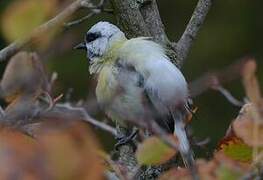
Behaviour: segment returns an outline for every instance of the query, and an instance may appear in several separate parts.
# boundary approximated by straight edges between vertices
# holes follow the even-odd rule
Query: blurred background
[[[248,55],[252,55],[256,58],[258,65],[258,78],[261,83],[263,79],[263,49],[262,42],[263,38],[262,34],[263,30],[262,11],[263,1],[257,0],[224,0],[226,1],[215,0],[206,20],[192,48],[189,56],[182,70],[189,82],[199,77],[203,74],[210,71],[222,69],[231,64],[238,59]],[[115,23],[113,15],[104,13],[94,16],[83,23],[70,28],[55,30],[37,40],[29,49],[37,49],[40,53],[41,57],[45,63],[47,71],[51,74],[54,71],[58,73],[58,79],[54,87],[53,97],[54,96],[71,91],[71,100],[76,102],[81,99],[85,101],[88,110],[91,114],[99,119],[105,119],[102,114],[96,110],[94,91],[96,83],[94,77],[89,76],[88,69],[88,64],[84,52],[77,52],[72,50],[72,47],[82,40],[89,27],[98,21],[105,20]],[[14,40],[27,34],[34,27],[44,22],[65,7],[71,1],[61,0],[0,0],[0,7],[1,28],[0,35],[0,48],[3,48]],[[192,126],[194,134],[200,140],[210,137],[210,141],[205,150],[201,149],[197,150],[199,156],[204,156],[209,157],[213,151],[219,139],[223,137],[231,122],[238,114],[239,108],[232,105],[220,94],[216,91],[210,90],[195,98],[194,103],[199,108],[192,122]],[[166,27],[170,40],[177,41],[182,33],[195,7],[197,0],[160,0],[158,2],[161,16]],[[224,85],[237,99],[243,100],[244,96],[244,90],[240,79]],[[106,149],[111,149],[115,140],[106,133],[96,130],[102,141]],[[76,19],[86,14],[86,10],[82,10],[77,14],[70,20]],[[5,67],[6,62],[0,64],[0,69],[1,75]]]

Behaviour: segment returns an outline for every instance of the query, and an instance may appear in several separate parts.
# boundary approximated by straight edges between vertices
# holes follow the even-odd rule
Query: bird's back
[[[147,38],[134,38],[126,42],[120,50],[119,59],[124,59],[124,63],[133,65],[137,72],[138,72],[145,78],[144,84],[144,88],[149,89],[155,92],[158,97],[167,106],[173,106],[179,103],[186,103],[188,96],[188,92],[186,80],[181,72],[169,59],[165,54],[165,50],[163,47]]]

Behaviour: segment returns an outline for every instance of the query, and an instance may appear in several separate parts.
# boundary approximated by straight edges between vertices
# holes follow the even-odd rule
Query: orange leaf
[[[242,110],[243,111],[241,115],[233,122],[233,129],[237,137],[238,137],[244,141],[244,143],[253,147],[258,147],[263,146],[263,122],[258,120],[259,119],[255,119],[253,115],[253,111],[256,111],[255,107],[251,104],[248,104],[244,106]],[[255,137],[254,130],[255,127],[258,128],[258,133],[255,135],[258,137]]]
[[[19,179],[85,179],[89,180],[98,179],[103,179],[103,174],[104,166],[97,152],[100,148],[95,138],[88,127],[81,123],[66,123],[65,120],[63,124],[56,124],[56,127],[52,126],[46,127],[44,131],[39,133],[36,140],[12,129],[0,129],[0,179],[11,179],[15,176]]]
[[[242,73],[243,75],[243,83],[245,87],[246,93],[251,102],[255,103],[257,105],[258,103],[261,99],[261,95],[260,91],[259,84],[255,75],[256,69],[256,63],[254,59],[250,59],[252,60],[247,61],[245,65]]]

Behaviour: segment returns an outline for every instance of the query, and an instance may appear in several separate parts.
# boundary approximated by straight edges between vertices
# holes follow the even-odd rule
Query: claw
[[[138,130],[137,128],[136,130],[132,132],[129,136],[123,136],[115,138],[119,141],[115,144],[115,150],[119,150],[119,147],[130,143],[133,147],[134,145],[134,149],[136,149],[136,147],[133,141],[134,137],[135,138],[139,131]]]

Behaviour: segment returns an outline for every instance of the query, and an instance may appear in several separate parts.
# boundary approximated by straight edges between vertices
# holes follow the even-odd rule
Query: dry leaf
[[[170,159],[175,156],[176,152],[174,149],[165,144],[162,140],[157,137],[151,137],[143,141],[143,143],[138,146],[138,148],[136,152],[136,156],[139,163],[139,164],[148,165],[157,165],[162,164],[169,160]]]
[[[256,73],[256,63],[254,59],[250,59],[252,60],[247,61],[245,65],[242,73],[243,77],[243,82],[246,92],[247,95],[251,102],[256,104],[257,105],[260,100],[261,102],[261,95],[258,81],[257,80],[255,73]]]
[[[66,126],[51,127],[39,133],[36,140],[22,134],[12,129],[0,129],[0,179],[12,179],[12,177],[16,177],[16,179],[85,179],[89,180],[98,179],[103,179],[103,173],[104,167],[101,159],[97,153],[100,149],[95,137],[93,135],[88,127],[81,123],[71,123]]]
[[[56,0],[26,0],[20,1],[22,0],[15,0],[17,1],[12,1],[8,7],[3,14],[2,19],[2,30],[5,38],[10,42],[11,42],[22,37],[24,37],[28,35],[32,32],[33,29],[45,21],[49,17],[54,13],[56,5]]]
[[[44,67],[39,57],[36,53],[20,52],[12,57],[7,66],[0,84],[1,90],[1,96],[5,98],[9,102],[13,101],[19,96],[37,96],[44,91],[49,91],[49,87],[47,75],[44,70]]]
[[[216,169],[217,171],[218,165],[216,162],[217,161],[210,161],[208,162],[204,160],[197,160],[196,164],[198,169],[198,173],[200,177],[200,179],[205,180],[215,180],[216,178],[215,173]],[[192,177],[188,169],[184,168],[174,168],[162,174],[159,179],[162,180],[192,180]]]
[[[255,107],[251,104],[248,104],[242,108],[242,113],[238,117],[233,123],[232,128],[233,126],[233,131],[235,132],[236,136],[243,140],[245,144],[249,145],[253,147],[258,147],[263,146],[263,121],[256,120],[253,115],[253,111],[256,111]],[[254,130],[255,132],[255,127],[259,129],[258,130],[257,136],[255,139],[254,135],[255,137]]]

